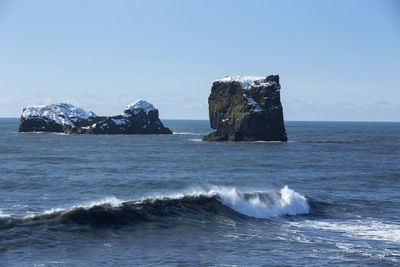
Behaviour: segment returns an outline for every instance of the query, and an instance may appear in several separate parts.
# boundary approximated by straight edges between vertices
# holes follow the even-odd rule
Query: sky
[[[0,0],[0,117],[19,117],[24,106],[66,102],[101,115],[119,115],[126,105],[139,99],[145,99],[158,108],[162,119],[208,119],[208,97],[214,80],[229,75],[251,75],[262,76],[280,74],[281,96],[285,120],[354,121],[400,121],[400,0],[259,1],[255,0],[149,1],[121,1],[76,0],[60,1]]]

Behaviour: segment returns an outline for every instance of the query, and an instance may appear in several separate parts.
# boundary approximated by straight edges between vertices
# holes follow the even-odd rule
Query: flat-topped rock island
[[[211,89],[211,93],[208,99],[210,124],[211,128],[216,129],[216,131],[204,137],[203,141],[287,141],[287,137],[284,124],[282,107],[280,99],[280,90],[279,75],[271,75],[267,77],[249,76],[230,76],[214,81]]]
[[[54,132],[70,134],[172,134],[171,130],[164,126],[160,119],[158,110],[151,104],[143,100],[139,100],[131,104],[124,109],[122,114],[110,117],[104,116],[98,116],[92,112],[87,112],[81,108],[78,108],[68,103],[53,104],[45,106],[29,106],[24,108],[20,119],[19,132]]]

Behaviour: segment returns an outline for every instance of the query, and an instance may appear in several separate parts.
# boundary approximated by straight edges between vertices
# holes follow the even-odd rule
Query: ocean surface
[[[137,265],[226,266],[248,266],[252,265],[307,266],[335,265],[356,266],[400,266],[400,123],[334,122],[286,122],[286,126],[289,142],[202,142],[201,138],[210,131],[208,121],[164,120],[164,124],[174,131],[174,135],[73,135],[38,133],[18,133],[19,119],[0,119],[0,266],[133,266]]]

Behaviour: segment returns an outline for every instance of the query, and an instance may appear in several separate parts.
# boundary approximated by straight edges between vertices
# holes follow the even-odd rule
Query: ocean
[[[354,122],[285,122],[289,142],[202,142],[202,137],[211,131],[208,121],[162,120],[173,131],[174,135],[74,135],[39,133],[18,133],[19,119],[0,119],[0,266],[134,266],[138,265],[169,266],[319,266],[323,265],[366,266],[400,266],[400,123]]]

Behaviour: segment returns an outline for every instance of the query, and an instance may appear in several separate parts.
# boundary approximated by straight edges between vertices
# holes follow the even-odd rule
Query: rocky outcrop
[[[77,108],[70,104],[62,103],[60,104],[53,104],[45,106],[29,106],[24,108],[21,117],[19,128],[19,132],[69,132],[76,128],[93,124],[99,119],[93,112],[87,112],[81,108]]]
[[[23,109],[19,129],[20,132],[58,132],[70,134],[172,134],[172,131],[164,126],[160,120],[158,110],[151,104],[143,100],[140,100],[127,106],[123,112],[123,114],[110,117],[98,116],[92,112],[87,112],[80,108],[77,108],[72,105],[63,103],[61,104],[54,104],[46,106],[30,106]]]
[[[208,99],[210,124],[211,128],[216,129],[216,131],[204,137],[204,141],[287,141],[287,136],[285,131],[282,107],[280,99],[280,92],[279,75],[272,75],[267,77],[243,76],[226,77],[215,81],[212,86],[211,93]]]
[[[154,108],[154,106],[144,100],[140,100],[127,106],[121,115],[114,116],[88,126],[77,128],[77,133],[103,134],[172,134],[172,131],[164,126],[160,120],[158,110]]]

